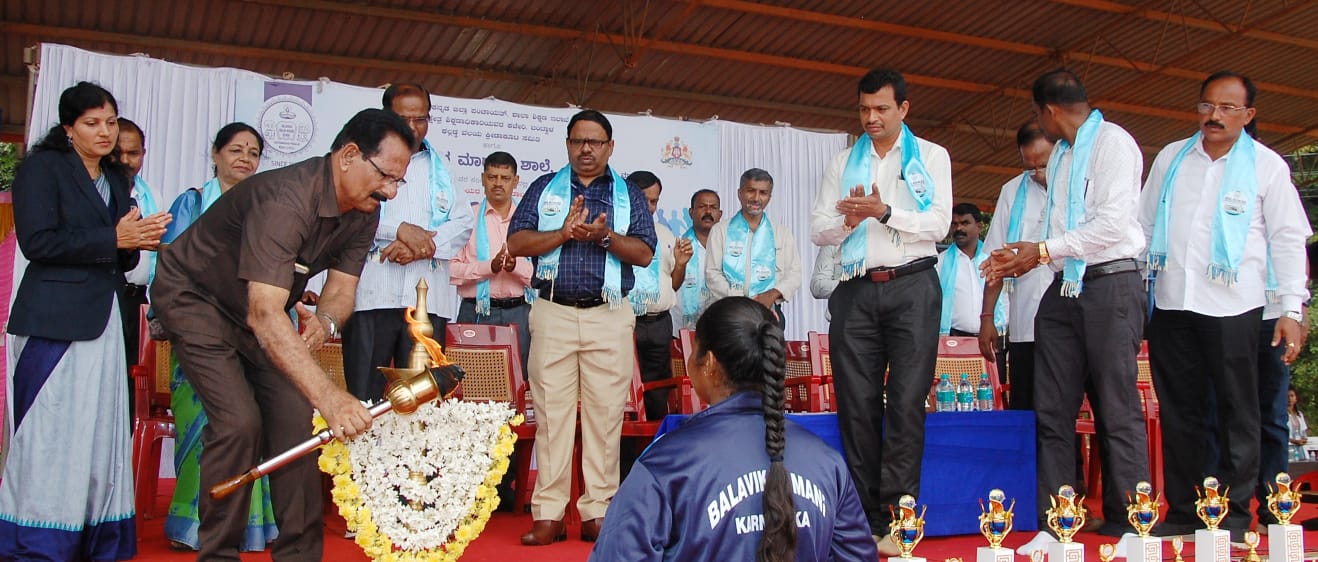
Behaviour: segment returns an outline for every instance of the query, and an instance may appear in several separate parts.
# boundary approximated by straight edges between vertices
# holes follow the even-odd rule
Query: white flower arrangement
[[[457,560],[469,542],[479,534],[499,500],[495,489],[506,471],[516,438],[509,427],[522,422],[507,403],[464,402],[451,399],[421,406],[412,416],[393,415],[378,417],[366,433],[346,445],[334,440],[324,448],[319,464],[322,470],[334,476],[334,499],[350,528],[358,533],[356,541],[373,560],[410,561]],[[324,429],[324,421],[317,415],[316,430]]]

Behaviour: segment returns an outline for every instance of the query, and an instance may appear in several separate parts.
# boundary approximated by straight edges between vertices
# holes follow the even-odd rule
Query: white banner
[[[506,151],[519,161],[520,186],[514,192],[519,197],[533,180],[567,165],[566,124],[577,109],[528,106],[495,99],[468,99],[433,96],[427,139],[445,158],[455,185],[466,191],[470,200],[477,202],[484,196],[480,180],[484,158],[495,151]],[[327,82],[295,82],[239,79],[235,99],[235,117],[259,129],[266,139],[261,171],[277,168],[328,152],[336,134],[350,117],[362,109],[381,106],[382,90]],[[608,115],[614,130],[615,150],[610,163],[623,175],[642,169],[656,173],[664,187],[659,206],[658,219],[678,236],[691,224],[686,212],[692,193],[703,188],[717,188],[719,142],[717,125],[643,116]]]

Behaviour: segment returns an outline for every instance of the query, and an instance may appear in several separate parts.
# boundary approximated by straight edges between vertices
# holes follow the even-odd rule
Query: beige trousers
[[[533,518],[537,520],[563,520],[570,492],[579,398],[581,415],[583,490],[576,503],[582,520],[602,518],[619,485],[619,447],[624,408],[635,367],[634,313],[626,301],[613,310],[607,305],[583,309],[559,305],[544,299],[537,299],[532,306],[529,320],[531,339],[529,359],[530,387],[536,410],[536,444],[537,478],[531,501]]]

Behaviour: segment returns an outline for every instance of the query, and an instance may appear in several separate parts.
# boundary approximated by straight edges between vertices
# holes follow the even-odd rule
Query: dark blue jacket
[[[139,251],[118,250],[116,228],[119,219],[129,212],[131,204],[129,178],[121,173],[103,168],[111,193],[109,206],[102,200],[78,155],[73,151],[41,150],[31,153],[18,169],[13,188],[13,207],[18,246],[29,262],[19,286],[8,326],[8,333],[66,341],[85,341],[99,337],[107,325],[114,296],[125,285],[124,272],[136,266]],[[121,313],[136,315],[139,311],[129,310]]]
[[[765,448],[764,428],[760,394],[742,391],[690,418],[683,426],[656,441],[635,464],[607,510],[603,528],[591,556],[591,561],[700,560],[753,560],[762,535],[763,484],[769,463]],[[874,562],[878,553],[864,512],[842,456],[804,428],[788,420],[784,460],[793,484],[798,529],[797,560],[802,562],[820,560]]]

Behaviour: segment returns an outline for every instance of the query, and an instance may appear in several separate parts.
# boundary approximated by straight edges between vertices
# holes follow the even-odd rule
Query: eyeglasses
[[[369,163],[383,179],[390,183],[394,183],[397,187],[401,187],[406,184],[406,180],[400,177],[392,176],[386,173],[380,168],[373,161],[366,157],[363,157],[363,160]]]
[[[597,150],[602,148],[610,142],[609,140],[570,138],[566,139],[569,146],[574,149],[579,149],[584,145],[588,145],[593,149]]]
[[[1219,110],[1225,114],[1240,113],[1250,108],[1247,106],[1237,106],[1229,104],[1215,104],[1207,102],[1202,102],[1195,105],[1196,111],[1202,115],[1211,115],[1215,110]]]
[[[409,116],[398,115],[406,124],[414,126],[418,125],[427,124],[430,120],[430,116],[407,117]]]
[[[1047,166],[1039,166],[1035,168],[1026,168],[1022,171],[1027,174],[1046,174]]]

